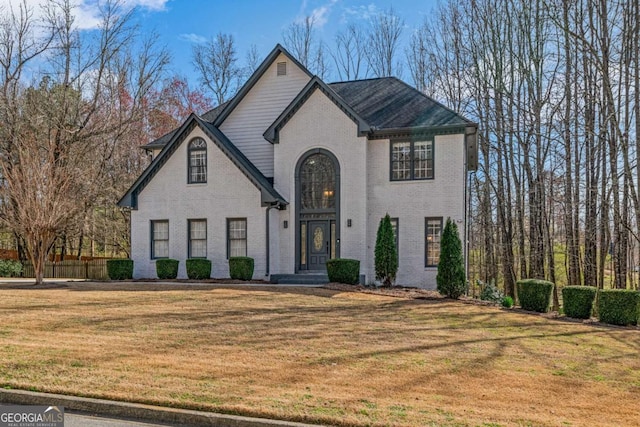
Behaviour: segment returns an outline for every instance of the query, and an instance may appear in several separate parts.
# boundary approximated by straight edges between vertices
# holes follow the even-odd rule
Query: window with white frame
[[[205,140],[201,138],[195,138],[189,142],[188,149],[188,183],[207,183],[207,149]]]
[[[391,179],[393,181],[430,179],[434,178],[434,141],[433,139],[421,141],[395,141],[391,143],[391,163],[390,167]]]
[[[169,220],[151,220],[151,259],[165,258],[169,257]]]
[[[227,258],[238,256],[247,256],[247,222],[246,218],[227,218]]]
[[[188,258],[207,258],[207,223],[206,219],[190,219],[188,222],[188,231],[189,235],[188,250]]]
[[[425,218],[425,267],[434,267],[438,265],[439,261],[441,244],[440,246],[442,231],[442,224],[443,220],[442,217],[433,217],[429,218]]]

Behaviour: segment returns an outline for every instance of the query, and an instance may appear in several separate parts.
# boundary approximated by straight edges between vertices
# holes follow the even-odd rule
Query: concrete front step
[[[273,284],[325,284],[329,283],[328,275],[324,274],[272,274],[270,277],[270,282]]]

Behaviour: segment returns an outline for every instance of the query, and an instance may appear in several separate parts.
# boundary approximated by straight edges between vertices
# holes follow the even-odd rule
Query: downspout
[[[269,214],[270,210],[275,208],[279,208],[279,205],[276,203],[267,207],[265,212],[266,214],[265,222],[266,236],[266,262],[265,277],[268,277],[270,274],[270,231]]]

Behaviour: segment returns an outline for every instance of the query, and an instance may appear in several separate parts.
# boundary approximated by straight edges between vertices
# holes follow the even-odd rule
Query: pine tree
[[[375,263],[376,279],[381,281],[383,286],[390,287],[396,279],[396,275],[398,268],[398,257],[390,217],[387,213],[380,222],[377,235],[375,250]]]
[[[441,245],[437,276],[436,278],[438,291],[447,297],[456,299],[463,295],[466,290],[466,285],[465,270],[462,249],[462,245],[459,237],[457,225],[448,217],[442,236]]]

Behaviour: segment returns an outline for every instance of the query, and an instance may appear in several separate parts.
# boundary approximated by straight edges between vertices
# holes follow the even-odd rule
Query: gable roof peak
[[[254,72],[240,89],[236,95],[228,102],[224,108],[212,123],[215,127],[219,127],[230,114],[265,73],[272,64],[276,61],[280,54],[284,55],[299,68],[311,78],[314,78],[313,74],[292,55],[280,44],[278,43],[274,48],[267,56]]]

